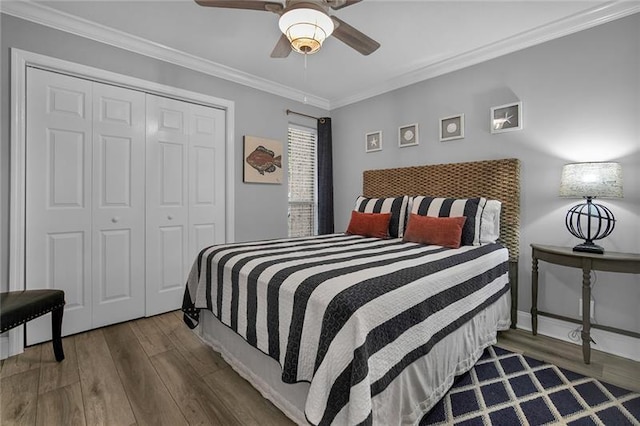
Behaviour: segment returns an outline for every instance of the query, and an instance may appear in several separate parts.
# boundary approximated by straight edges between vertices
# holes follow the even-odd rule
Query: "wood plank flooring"
[[[50,342],[27,348],[24,353],[2,361],[0,373],[0,424],[5,425],[197,425],[293,425],[291,421],[265,399],[248,383],[234,372],[219,355],[203,343],[184,325],[178,312],[171,312],[166,314],[115,325],[64,338],[65,361],[56,363]]]
[[[631,360],[596,350],[592,347],[590,364],[583,364],[582,346],[539,335],[533,336],[530,332],[523,330],[509,330],[498,334],[498,345],[502,348],[523,354],[539,360],[548,362],[563,368],[640,393],[640,362],[635,362]]]
[[[2,361],[0,368],[0,425],[196,425],[290,425],[294,424],[226,364],[220,355],[201,342],[182,322],[179,312],[170,312],[159,316],[141,319],[67,337],[63,341],[66,358],[61,364],[55,361],[51,344],[47,343],[27,348],[24,353]],[[640,392],[640,363],[595,351],[590,365],[582,364],[581,347],[541,336],[533,336],[525,331],[511,330],[499,334],[499,346]]]

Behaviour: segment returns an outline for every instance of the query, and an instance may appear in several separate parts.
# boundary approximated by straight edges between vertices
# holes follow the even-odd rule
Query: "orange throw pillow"
[[[451,248],[459,248],[461,244],[462,229],[466,220],[466,216],[454,217],[434,217],[411,214],[409,220],[403,239],[403,240],[423,244],[431,244]]]
[[[350,222],[346,234],[361,235],[366,237],[389,238],[389,224],[391,217],[391,213],[362,213],[354,210],[351,214]]]

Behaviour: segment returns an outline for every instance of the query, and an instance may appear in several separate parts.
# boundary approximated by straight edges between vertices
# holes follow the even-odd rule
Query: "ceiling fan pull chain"
[[[306,88],[307,84],[307,60],[308,54],[306,53],[303,54],[304,58],[304,62],[303,77],[303,84]],[[307,98],[306,93],[303,97],[303,103],[306,104],[307,104]]]
[[[304,54],[304,60],[303,79],[303,83],[306,87],[307,81],[307,59],[308,55],[306,54]]]

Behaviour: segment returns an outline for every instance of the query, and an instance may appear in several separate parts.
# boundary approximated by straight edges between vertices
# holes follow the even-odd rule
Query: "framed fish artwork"
[[[252,136],[244,136],[244,166],[243,181],[247,183],[283,184],[283,170],[282,166],[283,158],[283,146],[281,141]]]

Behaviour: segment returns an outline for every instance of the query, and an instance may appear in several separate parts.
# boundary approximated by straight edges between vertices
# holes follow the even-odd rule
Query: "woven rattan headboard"
[[[404,195],[422,195],[463,198],[476,197],[484,197],[502,201],[500,240],[509,250],[512,305],[512,328],[516,327],[517,292],[518,282],[517,276],[519,251],[520,219],[520,161],[516,159],[502,159],[472,162],[430,165],[390,169],[370,170],[363,172],[363,195],[367,197],[388,197]]]
[[[517,260],[519,252],[520,212],[520,162],[516,159],[503,159],[473,162],[431,165],[390,169],[368,170],[363,173],[363,195],[367,197],[387,197],[403,195],[425,195],[443,197],[484,197],[502,201],[500,241],[508,248],[511,260]]]

